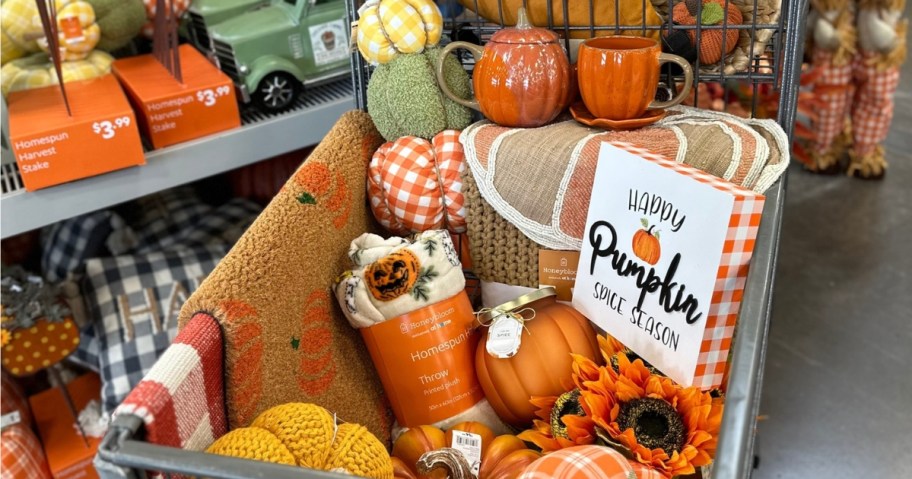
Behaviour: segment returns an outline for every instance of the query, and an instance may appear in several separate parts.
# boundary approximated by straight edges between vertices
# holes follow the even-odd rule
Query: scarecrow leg
[[[905,59],[906,23],[901,18],[905,0],[865,0],[859,2],[858,25],[860,54],[854,65],[854,74],[857,90],[852,112],[853,132],[853,146],[850,155],[849,175],[867,179],[877,179],[883,177],[887,165],[882,144],[889,131],[894,111],[894,95],[899,83],[900,66]]]
[[[845,129],[851,98],[852,60],[855,54],[854,4],[848,0],[811,0],[814,12],[811,17],[812,57],[812,67],[820,73],[814,87],[814,94],[820,104],[816,120],[811,124],[814,135],[810,150],[811,164],[806,167],[811,171],[832,173],[836,171],[847,147],[846,142],[841,136]]]
[[[846,128],[846,124],[851,95],[852,68],[850,64],[836,65],[833,53],[817,49],[813,54],[813,67],[822,71],[815,85],[815,95],[820,102],[821,107],[817,112],[817,119],[811,123],[814,137],[810,153],[812,163],[806,167],[811,171],[832,173],[839,168],[839,163],[845,153],[847,145],[842,134]]]

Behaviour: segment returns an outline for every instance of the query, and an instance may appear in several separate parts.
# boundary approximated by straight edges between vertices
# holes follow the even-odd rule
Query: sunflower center
[[[579,389],[575,389],[559,396],[551,410],[550,423],[553,436],[568,439],[567,428],[561,420],[564,415],[574,415],[583,416],[585,414],[579,402],[580,394]]]
[[[685,441],[685,426],[683,420],[671,404],[663,400],[655,398],[640,398],[621,404],[617,421],[621,431],[632,428],[638,443],[650,449],[662,449],[669,455],[680,450],[683,446]]]

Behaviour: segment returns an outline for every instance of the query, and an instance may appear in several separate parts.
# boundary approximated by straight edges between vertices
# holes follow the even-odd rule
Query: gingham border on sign
[[[694,377],[693,385],[705,390],[722,384],[750,263],[766,197],[687,165],[675,162],[628,143],[609,142],[614,146],[707,184],[734,197],[734,202],[721,257],[712,298]]]

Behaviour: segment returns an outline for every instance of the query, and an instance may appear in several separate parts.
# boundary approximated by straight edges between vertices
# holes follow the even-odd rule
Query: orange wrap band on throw
[[[365,234],[352,241],[349,256],[355,268],[340,275],[335,286],[336,297],[349,323],[361,332],[400,427],[429,425],[444,429],[465,421],[481,422],[499,433],[507,430],[484,396],[476,375],[474,353],[480,336],[474,329],[474,313],[465,291],[465,279],[458,253],[447,230],[428,230],[409,238],[389,237]]]
[[[384,322],[360,330],[378,372],[396,418],[401,426],[410,427],[435,423],[460,413],[482,400],[484,396],[474,371],[474,353],[479,336],[474,327],[473,309],[464,291],[451,298]]]

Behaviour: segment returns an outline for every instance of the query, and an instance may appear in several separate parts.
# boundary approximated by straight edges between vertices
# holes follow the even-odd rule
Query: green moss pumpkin
[[[145,6],[141,0],[86,0],[94,9],[97,23],[101,29],[102,35],[96,48],[102,50],[111,52],[127,45],[140,31],[146,20]]]
[[[424,53],[402,54],[389,63],[378,66],[371,77],[367,89],[368,110],[378,130],[386,140],[391,141],[409,135],[429,139],[445,129],[462,130],[471,123],[472,115],[469,109],[450,100],[439,89],[434,71],[441,49],[429,48]],[[455,57],[449,54],[444,63],[444,69],[448,85],[454,94],[466,99],[471,98],[470,79]]]

